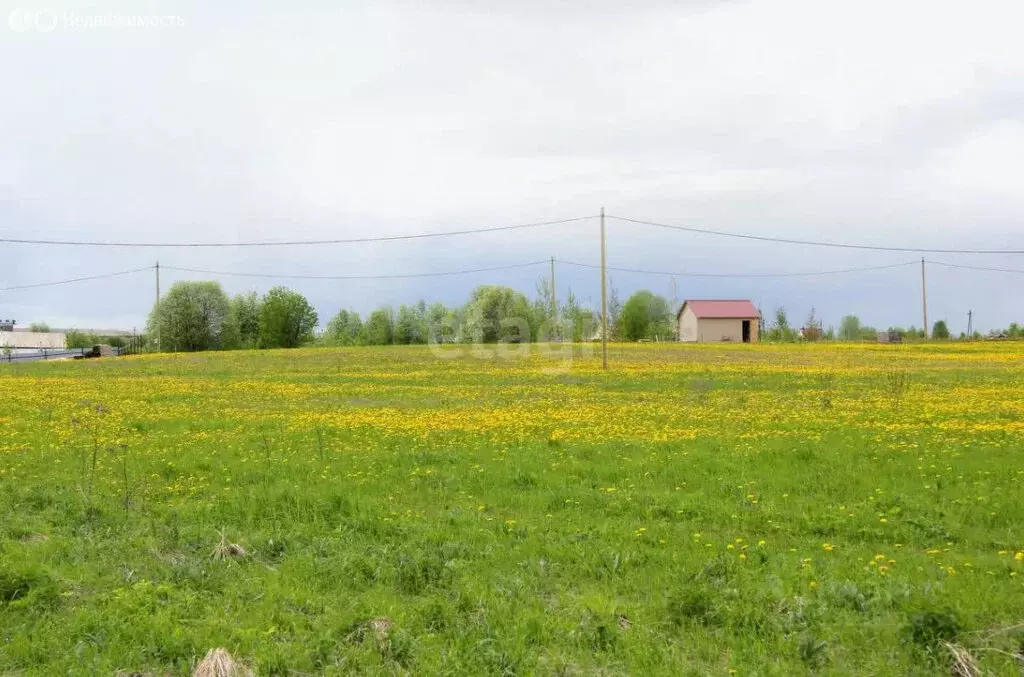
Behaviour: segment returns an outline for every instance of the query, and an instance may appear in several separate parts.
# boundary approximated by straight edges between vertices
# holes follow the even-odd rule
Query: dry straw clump
[[[951,673],[952,677],[981,677],[982,673],[975,663],[973,658],[969,652],[962,646],[944,641],[944,646],[950,653],[952,660]]]
[[[393,623],[389,617],[378,617],[369,621],[368,626],[372,631],[376,640],[379,644],[383,644],[388,640]]]
[[[247,556],[247,552],[241,545],[228,542],[223,531],[219,531],[220,540],[213,550],[212,556],[215,560],[219,561],[230,558],[242,558]]]
[[[210,649],[204,659],[198,664],[193,672],[191,677],[253,677],[253,672],[243,665],[235,661],[225,649],[221,648]]]
[[[24,534],[20,539],[22,543],[33,544],[42,543],[49,540],[49,536],[45,534],[40,533]]]

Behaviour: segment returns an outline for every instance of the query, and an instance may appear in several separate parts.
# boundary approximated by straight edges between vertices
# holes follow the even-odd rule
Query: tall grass
[[[952,674],[1016,674],[1024,599],[1022,347],[1015,343],[944,346],[616,346],[607,373],[593,355],[575,355],[567,365],[537,355],[515,360],[441,359],[420,348],[334,349],[151,357],[17,366],[0,372],[7,403],[0,419],[0,675],[189,674],[219,647],[256,675],[423,674]]]

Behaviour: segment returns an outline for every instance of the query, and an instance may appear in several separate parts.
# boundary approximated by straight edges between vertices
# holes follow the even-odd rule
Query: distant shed
[[[679,340],[685,342],[729,342],[756,343],[759,339],[759,329],[760,313],[750,300],[703,300],[693,299],[685,301],[677,314],[677,323]]]

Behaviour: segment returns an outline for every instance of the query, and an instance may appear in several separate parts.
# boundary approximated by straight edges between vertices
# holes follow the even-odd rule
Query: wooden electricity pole
[[[601,312],[602,330],[602,368],[606,370],[608,368],[607,357],[607,303],[606,274],[606,244],[605,211],[602,205],[600,213],[601,249],[601,300],[602,308]]]
[[[160,268],[158,260],[155,266],[156,291],[155,315],[154,313],[155,322],[156,346],[159,351],[161,347],[161,344],[160,328],[162,323],[160,313]]]
[[[926,286],[925,265],[925,260],[923,257],[921,261],[922,297],[922,304],[924,328],[923,329],[924,338],[927,340],[929,335],[929,330],[927,308]]]

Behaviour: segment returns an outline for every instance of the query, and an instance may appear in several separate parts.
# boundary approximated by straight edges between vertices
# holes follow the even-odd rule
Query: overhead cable
[[[117,272],[95,275],[55,281],[12,286],[4,288],[0,288],[0,292],[4,292],[34,288],[49,287],[70,284],[79,282],[124,276],[149,270],[153,270],[153,266],[152,266]]]
[[[539,261],[482,268],[435,272],[374,275],[304,275],[221,271],[161,265],[161,269],[166,270],[211,275],[272,279],[323,280],[362,280],[419,278],[449,276],[523,268],[549,263],[549,259]]]
[[[877,251],[933,253],[960,254],[987,254],[1010,255],[1024,254],[1024,250],[960,249],[950,249],[919,247],[875,245],[843,243],[754,235],[663,223],[610,215],[606,217],[622,222],[687,232],[776,243]]]
[[[955,264],[937,261],[927,260],[927,264],[932,264],[950,268],[972,270],[1024,274],[1024,269],[1015,269],[959,264]]]
[[[592,215],[572,218],[472,229],[385,236],[297,240],[278,240],[223,242],[163,242],[115,241],[16,238],[0,237],[0,243],[17,244],[120,248],[226,248],[259,247],[328,245],[399,241],[491,233],[536,228],[577,222],[595,218]]]
[[[771,278],[806,277],[864,272],[889,269],[919,264],[919,260],[884,265],[820,271],[768,273],[716,273],[694,272],[675,272],[616,267],[608,266],[607,269],[612,271],[682,277],[713,278]],[[574,266],[599,269],[600,265],[575,262],[556,259],[558,262]]]

